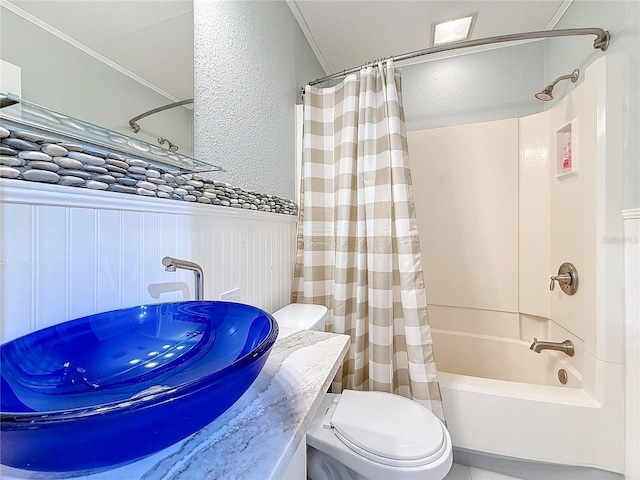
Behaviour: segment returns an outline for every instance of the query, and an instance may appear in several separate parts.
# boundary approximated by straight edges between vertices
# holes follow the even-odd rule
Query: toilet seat
[[[418,467],[430,464],[442,456],[447,448],[443,424],[429,410],[416,402],[400,396],[388,393],[345,390],[337,401],[330,423],[337,438],[356,453],[372,461],[393,467]]]
[[[410,447],[390,448],[394,441],[390,436],[382,437],[378,436],[381,430],[384,436],[390,431],[399,432],[398,423],[392,428],[371,426],[376,422],[386,420],[392,422],[387,412],[401,412],[407,422],[414,423],[410,410],[415,401],[383,392],[367,392],[346,390],[340,395],[329,393],[324,395],[317,413],[307,431],[307,452],[308,478],[315,480],[371,479],[420,480],[442,480],[450,470],[453,460],[451,438],[445,426],[427,409],[419,405],[421,413],[437,422],[438,428],[420,432],[420,441],[426,443],[423,447],[426,453],[424,458],[420,459],[420,449],[414,450]],[[349,416],[365,414],[364,424],[370,427],[361,429],[345,427],[349,422]],[[403,445],[404,434],[399,433],[397,445]],[[342,397],[351,399],[342,404]],[[351,423],[355,425],[357,421],[352,417]],[[381,442],[376,445],[374,436]],[[339,415],[335,419],[336,409]],[[342,417],[347,417],[344,423]]]

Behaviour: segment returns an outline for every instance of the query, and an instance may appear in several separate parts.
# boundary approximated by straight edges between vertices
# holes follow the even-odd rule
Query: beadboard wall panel
[[[218,299],[220,293],[239,286],[241,301],[273,312],[290,301],[294,257],[296,216],[242,211],[229,208],[76,189],[54,185],[34,184],[3,179],[1,183],[0,308],[1,341],[5,342],[31,331],[90,314],[136,305],[193,299],[194,275],[189,271],[166,272],[161,264],[161,258],[167,255],[194,261],[203,267],[205,283],[204,295],[205,299]]]

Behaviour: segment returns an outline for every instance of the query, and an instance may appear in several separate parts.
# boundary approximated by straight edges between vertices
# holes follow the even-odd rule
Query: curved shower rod
[[[308,85],[314,85],[328,81],[337,78],[344,77],[352,73],[356,73],[365,66],[388,60],[398,61],[402,61],[417,57],[445,51],[471,47],[505,42],[554,37],[584,35],[596,35],[593,47],[605,52],[608,47],[611,36],[609,32],[599,28],[577,28],[575,29],[565,29],[528,32],[490,37],[481,39],[462,41],[428,48],[390,57],[375,60],[364,65],[356,67],[326,76],[315,80],[308,83]],[[302,89],[304,95],[304,86]]]
[[[136,133],[140,132],[140,127],[137,121],[148,116],[155,114],[168,109],[193,103],[194,98],[189,99],[171,103],[148,111],[141,114],[133,118],[128,122],[132,130]]]

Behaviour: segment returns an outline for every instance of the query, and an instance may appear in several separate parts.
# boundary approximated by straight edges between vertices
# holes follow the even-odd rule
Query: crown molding
[[[296,0],[285,0],[295,18],[317,59],[326,75],[329,75],[333,73],[329,68],[327,63],[309,28],[303,15],[299,9]]]
[[[555,13],[547,25],[545,30],[550,30],[554,29],[573,2],[573,0],[564,0]]]

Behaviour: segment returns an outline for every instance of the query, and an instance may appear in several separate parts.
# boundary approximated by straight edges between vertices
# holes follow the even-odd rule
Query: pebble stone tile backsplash
[[[152,164],[147,161],[78,142],[56,137],[4,123],[0,128],[0,177],[6,178],[116,192],[122,194],[132,194],[191,202],[224,206],[234,208],[291,215],[297,214],[297,207],[294,202],[269,194],[262,194],[234,187],[226,183],[204,178],[199,174],[180,173]]]

